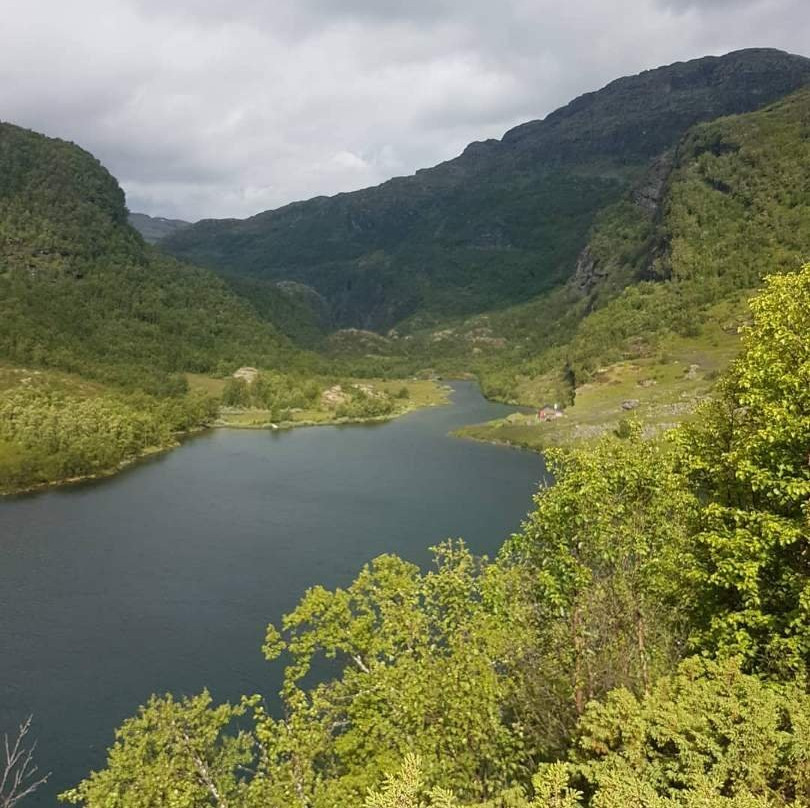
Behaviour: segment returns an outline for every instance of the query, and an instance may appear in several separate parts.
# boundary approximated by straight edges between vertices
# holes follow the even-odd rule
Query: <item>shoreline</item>
[[[128,457],[111,467],[72,477],[46,481],[11,490],[0,490],[0,503],[8,499],[41,493],[49,490],[103,479],[114,476],[141,462],[156,456],[179,448],[186,439],[210,430],[219,429],[258,430],[280,431],[306,427],[360,425],[370,423],[384,423],[419,410],[448,405],[451,401],[446,395],[443,401],[420,405],[411,405],[400,411],[380,416],[371,416],[364,418],[336,418],[320,421],[289,421],[276,424],[269,422],[261,424],[231,424],[218,421],[175,434],[171,443],[167,445],[148,447],[138,454]]]
[[[283,421],[278,423],[270,422],[247,424],[230,423],[219,420],[210,425],[210,429],[227,429],[266,430],[279,431],[305,427],[356,425],[371,423],[382,423],[395,420],[412,412],[446,405],[450,403],[449,398],[444,401],[419,405],[413,405],[399,411],[377,416],[357,417],[344,417],[319,420]]]
[[[44,492],[48,489],[73,485],[114,476],[139,462],[154,456],[174,450],[180,446],[183,438],[191,436],[207,430],[207,426],[177,434],[177,439],[169,445],[152,447],[148,447],[141,452],[137,454],[122,460],[113,467],[102,469],[87,474],[43,482],[17,489],[0,491],[0,504],[4,499]]]

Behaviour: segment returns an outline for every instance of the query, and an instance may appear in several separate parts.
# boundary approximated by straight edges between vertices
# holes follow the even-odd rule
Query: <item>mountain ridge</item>
[[[154,244],[177,230],[190,226],[192,222],[179,219],[174,219],[163,217],[155,217],[144,213],[130,212],[128,216],[129,224],[135,228],[148,243]]]
[[[759,108],[810,81],[810,59],[771,49],[750,49],[661,67],[616,80],[597,91],[583,95],[540,120],[527,122],[508,131],[502,139],[472,143],[456,158],[367,189],[301,201],[242,220],[204,220],[160,242],[163,249],[228,276],[264,281],[292,280],[312,287],[331,303],[335,325],[383,330],[415,315],[432,319],[474,313],[522,302],[563,282],[570,276],[598,211],[616,200],[645,171],[650,160],[674,144],[696,122]]]

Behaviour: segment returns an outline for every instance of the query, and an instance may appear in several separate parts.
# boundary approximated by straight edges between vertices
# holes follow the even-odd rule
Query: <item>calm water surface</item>
[[[472,383],[454,383],[453,406],[415,412],[390,423],[370,426],[322,427],[284,432],[217,430],[192,439],[177,450],[138,465],[113,478],[0,502],[0,727],[9,727],[23,715],[34,712],[41,768],[53,771],[51,784],[26,805],[54,805],[56,794],[102,764],[115,727],[153,692],[194,693],[207,686],[218,700],[249,692],[277,693],[281,670],[263,661],[260,651],[265,626],[292,608],[306,588],[317,583],[332,587],[349,583],[363,563],[383,552],[393,552],[423,565],[429,558],[427,547],[446,537],[463,536],[475,552],[492,553],[521,520],[544,473],[542,459],[536,454],[455,439],[446,433],[460,425],[499,417],[512,409],[486,402]]]

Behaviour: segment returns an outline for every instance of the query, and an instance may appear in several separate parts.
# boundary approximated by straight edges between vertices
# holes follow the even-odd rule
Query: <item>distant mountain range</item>
[[[243,220],[205,220],[173,232],[161,240],[161,248],[185,260],[208,267],[237,284],[294,281],[310,286],[328,303],[334,325],[384,330],[406,322],[410,328],[519,304],[560,287],[582,268],[581,255],[600,216],[633,188],[656,197],[665,184],[671,162],[664,157],[696,123],[756,110],[804,86],[810,79],[810,59],[770,49],[752,49],[675,64],[616,80],[597,92],[586,94],[541,120],[515,127],[498,140],[472,143],[458,158],[366,190],[299,202]]]
[[[141,213],[129,212],[128,217],[129,223],[138,230],[147,242],[153,244],[165,237],[179,230],[189,227],[192,223],[182,220],[165,218],[163,217],[154,217]]]

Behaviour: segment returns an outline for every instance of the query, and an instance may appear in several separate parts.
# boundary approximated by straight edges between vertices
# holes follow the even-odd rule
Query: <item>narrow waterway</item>
[[[447,435],[454,427],[502,416],[511,409],[484,401],[474,383],[455,383],[452,405],[413,413],[389,423],[366,426],[322,427],[281,432],[218,430],[194,438],[176,450],[136,465],[115,477],[0,502],[0,731],[30,712],[34,714],[40,767],[53,772],[50,784],[27,805],[54,805],[56,794],[102,763],[115,727],[153,692],[194,693],[207,686],[217,699],[237,698],[240,693],[276,693],[281,670],[264,662],[260,652],[265,626],[292,608],[307,587],[346,585],[365,562],[381,553],[395,553],[424,565],[429,559],[428,547],[447,537],[463,537],[476,552],[492,554],[521,521],[544,474],[542,458],[536,454],[461,440]]]

